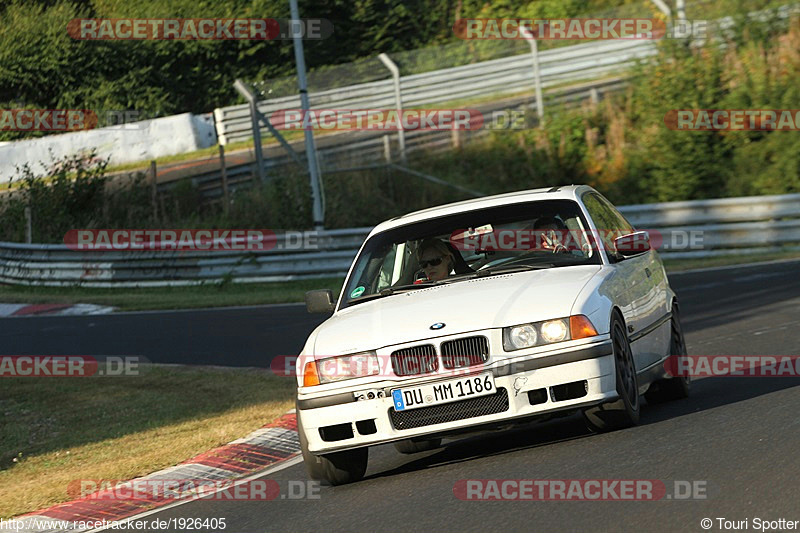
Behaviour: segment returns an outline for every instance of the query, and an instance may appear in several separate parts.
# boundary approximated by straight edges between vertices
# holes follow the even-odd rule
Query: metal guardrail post
[[[662,0],[652,0],[653,4],[655,4],[657,8],[661,11],[666,15],[669,20],[672,16],[670,7]]]
[[[392,163],[392,159],[390,139],[388,135],[383,135],[382,140],[383,138],[384,158],[386,163]]]
[[[378,57],[391,73],[393,78],[395,97],[395,104],[400,122],[400,126],[398,130],[398,138],[401,162],[406,163],[406,154],[405,133],[402,124],[402,112],[403,108],[401,87],[400,80],[400,72],[397,66],[385,53],[381,53]]]
[[[686,19],[685,6],[685,0],[676,0],[676,6],[677,16],[679,21],[685,21]]]
[[[224,146],[220,144],[219,147],[220,164],[223,195],[223,200],[224,204],[223,206],[225,216],[229,215],[230,203],[229,190],[228,186],[226,166],[225,159]]]
[[[157,222],[158,220],[157,188],[157,164],[155,160],[152,160],[150,165],[151,183],[151,202],[152,206],[153,220]]]
[[[540,125],[543,119],[544,113],[541,76],[537,41],[534,35],[523,25],[520,25],[521,32],[529,43],[531,49],[531,53],[533,61],[533,69],[535,90],[536,106],[538,118]]]
[[[31,209],[29,206],[24,208],[25,226],[25,241],[28,245],[32,243],[32,216]]]
[[[312,193],[312,212],[314,228],[321,231],[324,227],[324,205],[320,180],[320,169],[317,157],[316,147],[314,141],[312,128],[305,128],[306,158],[309,170]],[[293,40],[298,77],[299,90],[303,115],[307,114],[310,106],[307,88],[306,71],[302,39],[301,35],[294,33]],[[297,0],[290,0],[291,19],[296,20],[300,19]]]
[[[261,183],[264,183],[266,179],[264,170],[262,146],[258,116],[257,101],[256,96],[250,88],[238,78],[234,83],[234,88],[247,100],[249,105],[252,124],[252,129],[255,155],[256,159],[257,173]]]

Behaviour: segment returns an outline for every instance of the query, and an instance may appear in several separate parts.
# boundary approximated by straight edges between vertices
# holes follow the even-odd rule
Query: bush
[[[95,228],[102,222],[105,180],[104,175],[107,161],[96,160],[93,153],[88,156],[74,156],[52,161],[46,176],[36,176],[28,164],[20,168],[19,186],[7,194],[0,212],[0,228],[2,240],[23,241],[25,229],[24,208],[30,206],[32,215],[32,237],[34,242],[50,242],[63,237],[68,230],[76,227]]]

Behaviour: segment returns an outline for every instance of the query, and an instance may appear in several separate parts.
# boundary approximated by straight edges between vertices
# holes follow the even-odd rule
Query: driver
[[[417,249],[417,258],[421,267],[428,281],[439,281],[448,277],[455,268],[455,260],[450,249],[445,243],[438,239],[424,239]],[[424,280],[417,280],[416,283]]]
[[[541,232],[542,246],[544,250],[551,251],[556,253],[569,251],[562,243],[566,236],[567,228],[565,224],[558,218],[546,216],[538,219],[534,225],[534,232]]]

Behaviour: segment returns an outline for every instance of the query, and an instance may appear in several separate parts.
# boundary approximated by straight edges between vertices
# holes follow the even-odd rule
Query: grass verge
[[[318,279],[265,283],[234,283],[208,284],[197,286],[150,288],[111,288],[55,287],[36,287],[0,285],[0,303],[27,303],[38,304],[42,303],[65,304],[87,303],[112,306],[124,311],[217,307],[302,302],[306,291],[323,288],[331,289],[338,295],[344,280],[340,278],[322,278]]]
[[[130,479],[154,472],[241,437],[271,421],[293,407],[294,379],[274,376],[268,369],[241,369],[196,367],[142,366],[138,376],[73,378],[4,378],[0,393],[0,516],[7,518],[69,500],[68,486],[71,481],[85,479]]]

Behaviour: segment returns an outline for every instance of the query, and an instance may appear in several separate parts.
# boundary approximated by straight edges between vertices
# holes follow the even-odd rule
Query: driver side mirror
[[[316,290],[305,292],[305,300],[307,311],[310,313],[329,313],[334,311],[335,304],[332,291],[328,289],[324,289],[320,290]]]
[[[617,253],[622,259],[638,255],[651,249],[649,234],[645,231],[638,231],[633,233],[621,236],[614,240],[614,244]]]

